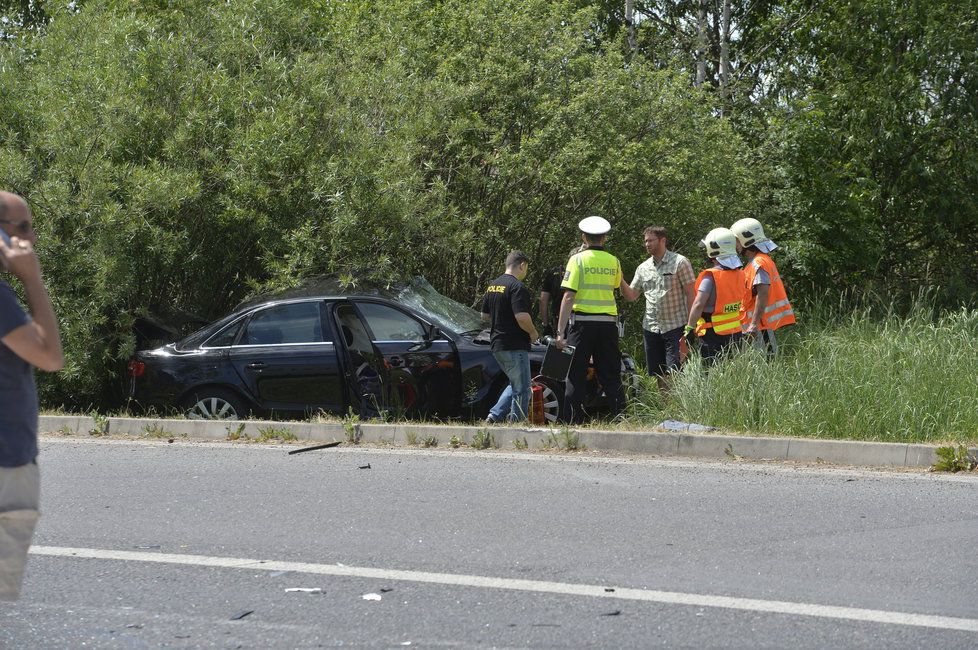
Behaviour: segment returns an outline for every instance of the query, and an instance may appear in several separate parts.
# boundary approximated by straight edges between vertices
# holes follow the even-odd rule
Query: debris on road
[[[138,545],[133,547],[133,548],[141,550],[156,549],[160,549],[163,547],[160,545]]]
[[[236,614],[231,617],[230,620],[240,620],[246,617],[251,614],[255,610],[244,610]]]
[[[371,467],[370,463],[365,464],[367,465],[359,466],[358,469],[371,469]]]
[[[620,610],[613,610],[615,611],[607,612],[600,615],[602,616],[617,616],[621,614],[623,612]]]
[[[380,591],[380,593],[387,593],[394,590],[392,589],[394,588],[382,588],[378,591]]]
[[[294,450],[288,452],[288,455],[292,455],[306,452],[311,451],[324,449],[328,448],[332,448],[340,445],[341,443],[339,440],[334,442],[326,443],[302,448]]]
[[[378,601],[382,600],[382,596],[377,593],[369,593],[362,595],[362,600],[374,601]]]
[[[616,589],[607,587],[603,589],[605,592],[612,593],[616,591],[614,590]]]
[[[317,587],[313,588],[297,587],[287,588],[284,591],[288,593],[290,592],[297,593],[322,593],[322,588]]]
[[[657,429],[668,431],[705,432],[716,431],[716,427],[674,420],[665,420],[656,426]]]

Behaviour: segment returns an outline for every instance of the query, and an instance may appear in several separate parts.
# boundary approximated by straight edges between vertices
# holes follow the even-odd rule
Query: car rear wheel
[[[194,393],[184,400],[184,411],[186,418],[191,419],[238,420],[245,418],[248,414],[248,407],[242,399],[230,391],[218,388],[200,390]]]

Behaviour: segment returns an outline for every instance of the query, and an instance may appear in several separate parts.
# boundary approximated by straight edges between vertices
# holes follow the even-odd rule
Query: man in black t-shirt
[[[529,412],[530,390],[530,371],[529,358],[530,342],[539,338],[530,314],[530,294],[521,281],[527,275],[528,259],[522,251],[513,251],[506,257],[506,272],[491,282],[487,288],[482,307],[482,319],[491,323],[491,348],[493,355],[510,382],[495,405],[491,408],[487,420],[491,423],[507,420],[513,421],[526,419]]]
[[[548,270],[545,275],[539,296],[539,315],[544,335],[555,335],[558,318],[564,290],[562,286],[566,265],[559,265]],[[587,247],[583,245],[576,245],[569,250],[568,258],[572,257]]]
[[[564,267],[560,266],[548,270],[543,281],[539,297],[540,305],[539,315],[544,335],[554,335],[564,288],[560,286],[563,278]]]

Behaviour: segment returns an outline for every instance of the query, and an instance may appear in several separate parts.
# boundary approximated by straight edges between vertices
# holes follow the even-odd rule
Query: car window
[[[339,322],[341,337],[349,349],[364,352],[371,352],[372,354],[373,349],[370,338],[359,317],[352,306],[348,304],[343,304],[338,307],[336,312]]]
[[[213,336],[202,346],[208,348],[224,347],[228,347],[232,345],[242,324],[243,320],[239,320],[225,328]]]
[[[379,303],[361,302],[357,305],[374,336],[374,341],[424,341],[424,328],[420,322],[398,310]]]
[[[265,345],[324,342],[319,302],[303,302],[272,306],[254,313],[248,323],[247,328],[238,345]]]

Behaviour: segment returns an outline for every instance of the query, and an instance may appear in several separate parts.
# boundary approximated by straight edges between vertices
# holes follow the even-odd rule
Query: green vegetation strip
[[[978,438],[978,310],[961,310],[937,316],[919,308],[909,316],[873,316],[866,312],[818,311],[808,329],[781,333],[783,354],[771,362],[752,350],[727,359],[721,366],[706,373],[695,358],[675,379],[673,391],[664,400],[650,382],[643,383],[629,412],[628,423],[641,427],[669,418],[715,426],[730,431],[769,435],[889,442],[974,445]]]

